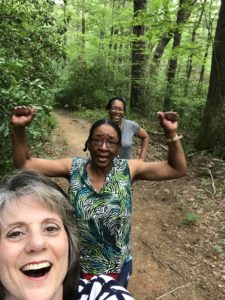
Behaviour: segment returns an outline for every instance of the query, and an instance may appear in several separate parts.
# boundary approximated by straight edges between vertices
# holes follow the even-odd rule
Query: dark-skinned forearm
[[[13,128],[12,141],[13,159],[13,163],[16,168],[24,168],[26,164],[27,160],[29,160],[31,157],[26,140],[26,131],[25,127],[21,127],[15,127]]]

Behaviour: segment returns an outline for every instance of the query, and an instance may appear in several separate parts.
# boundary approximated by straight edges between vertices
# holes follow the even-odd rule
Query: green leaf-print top
[[[100,192],[95,191],[87,174],[86,169],[87,159],[79,158],[75,157],[72,162],[69,195],[71,201],[75,209],[75,213],[77,218],[81,241],[81,264],[82,272],[92,274],[115,273],[119,273],[124,262],[128,261],[131,257],[131,230],[132,188],[128,161],[124,159],[114,159],[113,169],[107,174],[105,184]]]

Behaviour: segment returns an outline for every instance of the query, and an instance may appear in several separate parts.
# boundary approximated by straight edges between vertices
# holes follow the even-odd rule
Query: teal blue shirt
[[[81,251],[80,255],[82,272],[92,274],[115,273],[119,273],[123,264],[131,258],[131,235],[132,185],[128,163],[126,159],[114,159],[113,167],[106,177],[105,184],[100,192],[95,191],[93,187],[86,171],[87,159],[78,158],[74,158],[72,162],[70,182],[69,193],[69,197],[75,209],[75,214],[77,218],[81,241]]]

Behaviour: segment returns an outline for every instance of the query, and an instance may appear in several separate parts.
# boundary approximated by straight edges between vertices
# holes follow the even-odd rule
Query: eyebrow
[[[105,133],[94,133],[92,136],[102,137],[100,136],[105,135]],[[116,138],[117,136],[117,134],[114,136],[107,134],[106,135],[110,138]],[[112,126],[112,128],[113,128],[113,127]],[[115,133],[116,133],[116,132],[115,131]]]
[[[6,224],[8,225],[4,227],[8,229],[15,227],[18,227],[30,225],[28,223],[20,221],[17,222],[13,223]],[[49,222],[55,222],[63,224],[63,222],[64,221],[53,218],[47,218],[43,220],[42,219],[41,224],[43,224]]]

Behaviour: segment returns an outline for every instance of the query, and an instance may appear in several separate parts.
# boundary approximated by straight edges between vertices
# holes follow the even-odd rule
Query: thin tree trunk
[[[82,40],[82,47],[84,51],[85,48],[85,39],[86,27],[85,12],[85,0],[83,0],[82,9],[82,13],[81,11],[82,17],[81,24]]]
[[[132,61],[131,74],[131,97],[130,106],[132,110],[136,112],[140,112],[146,114],[147,112],[146,110],[147,106],[144,97],[145,79],[144,81],[145,75],[144,77],[145,72],[146,58],[145,49],[146,45],[144,40],[145,26],[141,24],[136,25],[135,22],[137,22],[137,16],[140,20],[140,14],[146,13],[146,8],[147,0],[133,0],[134,10],[134,17],[133,34],[135,37],[132,43],[131,48],[131,53],[132,51],[131,57]]]
[[[193,54],[190,54],[190,55],[187,62],[186,80],[186,81],[184,89],[184,96],[187,97],[188,95],[189,89],[189,85],[190,79],[192,72],[192,62]],[[192,32],[191,43],[194,44],[195,42],[196,34],[197,30],[199,27],[202,20],[203,15],[204,11],[204,7],[207,0],[204,0],[204,3],[202,5],[202,9],[200,13],[199,17],[197,17],[198,19],[194,25],[193,31]]]
[[[207,22],[207,19],[205,23],[208,30],[207,41],[206,45],[205,50],[203,61],[203,65],[202,63],[199,79],[199,84],[197,89],[197,93],[201,93],[202,84],[204,79],[205,69],[205,67],[207,60],[209,52],[209,49],[212,43],[213,38],[212,36],[213,28],[213,24],[214,18],[211,17],[211,13],[210,15]],[[212,5],[212,2],[211,3]]]
[[[173,45],[173,50],[178,47],[180,46],[181,40],[181,25],[186,22],[186,20],[190,17],[193,5],[195,4],[196,0],[191,1],[189,0],[180,0],[179,9],[177,15],[177,27],[175,31]],[[165,98],[164,99],[163,110],[171,110],[172,108],[173,87],[176,73],[177,65],[177,58],[173,57],[169,60],[168,64],[167,73],[167,82]]]

